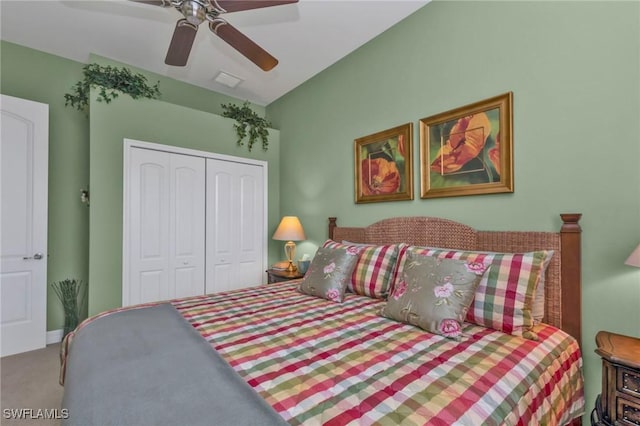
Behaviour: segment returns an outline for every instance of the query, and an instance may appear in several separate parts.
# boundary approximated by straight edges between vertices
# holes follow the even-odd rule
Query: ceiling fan
[[[266,72],[278,65],[278,60],[226,21],[220,15],[226,13],[295,3],[299,0],[129,0],[136,2],[165,7],[175,7],[185,17],[177,21],[165,60],[166,65],[179,66],[185,66],[187,62],[199,26],[203,21],[208,21],[209,29],[223,40]]]

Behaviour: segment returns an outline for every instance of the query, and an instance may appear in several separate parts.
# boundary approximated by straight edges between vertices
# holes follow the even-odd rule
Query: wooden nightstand
[[[597,348],[595,352],[602,357],[602,393],[598,396],[592,418],[592,424],[617,425],[624,425],[635,426],[640,425],[640,339],[603,331],[599,331],[596,336]],[[597,420],[593,417],[597,414]]]
[[[289,272],[281,270],[269,269],[266,272],[268,276],[268,282],[269,284],[278,282],[287,281],[304,277],[304,274],[300,273],[299,271]]]

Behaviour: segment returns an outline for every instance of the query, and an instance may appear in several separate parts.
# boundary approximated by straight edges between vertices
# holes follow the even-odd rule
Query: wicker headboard
[[[381,244],[404,243],[414,245],[469,250],[504,252],[522,252],[546,249],[556,251],[547,270],[545,285],[545,315],[544,322],[562,329],[581,342],[581,229],[578,223],[582,214],[560,214],[563,224],[559,232],[485,231],[480,231],[466,225],[446,219],[430,217],[401,217],[385,219],[365,227],[338,227],[336,217],[329,217],[329,238],[338,241],[345,240],[361,243]]]

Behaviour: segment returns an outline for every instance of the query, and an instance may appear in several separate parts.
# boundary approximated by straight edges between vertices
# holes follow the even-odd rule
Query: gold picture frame
[[[389,201],[412,200],[413,196],[413,123],[407,123],[396,127],[363,137],[354,140],[355,174],[355,203],[367,203]]]
[[[510,193],[514,192],[513,171],[513,116],[512,112],[513,94],[509,92],[491,98],[421,119],[420,124],[420,150],[421,198],[430,198],[500,193]]]

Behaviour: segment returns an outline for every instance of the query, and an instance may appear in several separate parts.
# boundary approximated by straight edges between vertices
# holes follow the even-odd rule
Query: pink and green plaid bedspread
[[[348,294],[344,303],[339,304],[301,294],[296,291],[297,282],[288,282],[174,301],[173,305],[260,395],[290,424],[325,425],[499,425],[564,424],[584,412],[582,360],[577,342],[565,333],[551,326],[541,325],[536,329],[541,340],[533,341],[472,325],[464,327],[466,340],[458,342],[380,317],[376,313],[384,301]]]

